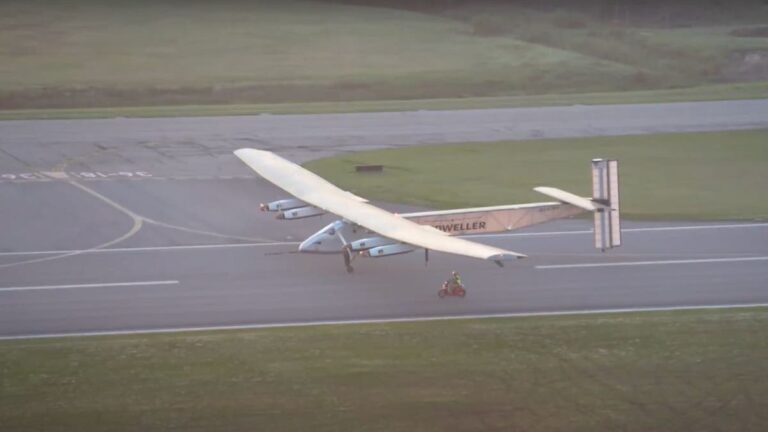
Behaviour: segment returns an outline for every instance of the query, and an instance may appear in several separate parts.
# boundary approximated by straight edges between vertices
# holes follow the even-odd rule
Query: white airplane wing
[[[500,261],[524,258],[525,255],[451,236],[430,226],[420,225],[367,203],[351,193],[342,190],[311,172],[271,152],[244,148],[233,153],[265,179],[304,202],[336,215],[388,238],[426,249],[488,260]]]

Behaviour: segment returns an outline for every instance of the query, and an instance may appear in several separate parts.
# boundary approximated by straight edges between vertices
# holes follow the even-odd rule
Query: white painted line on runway
[[[559,316],[650,312],[698,310],[739,309],[747,308],[768,307],[768,303],[749,303],[743,304],[645,307],[629,308],[615,308],[563,311],[482,314],[443,316],[430,316],[403,318],[366,319],[348,320],[290,322],[286,323],[229,325],[197,327],[164,328],[84,332],[35,334],[4,336],[0,336],[0,341],[13,340],[78,337],[130,335],[155,334],[166,334],[192,332],[242,330],[278,328],[320,326],[400,323],[463,320]]]
[[[246,243],[224,244],[196,245],[172,246],[143,247],[123,248],[92,249],[84,250],[63,250],[41,251],[11,252],[6,252],[0,253],[0,256],[46,255],[60,254],[77,252],[83,254],[121,252],[159,251],[168,250],[203,249],[230,248],[253,247],[283,246],[292,245],[297,245],[301,242],[272,242],[270,243]]]
[[[657,227],[633,228],[626,228],[622,229],[622,233],[640,232],[673,231],[699,230],[722,229],[757,228],[768,228],[768,223],[747,223],[743,224],[731,224],[709,225],[679,226]],[[539,232],[524,233],[478,234],[465,235],[461,237],[468,238],[499,237],[525,237],[548,236],[583,234],[593,234],[593,230],[578,230],[575,231]]]
[[[262,243],[235,243],[200,245],[164,246],[148,247],[116,248],[73,250],[26,251],[18,252],[0,252],[0,256],[49,255],[75,253],[81,254],[119,252],[129,252],[198,249],[237,248],[283,246],[297,245],[301,242],[264,242]],[[751,228],[768,228],[768,223],[754,223],[748,224],[709,225],[656,227],[623,229],[623,233],[632,232],[643,232],[691,230],[726,229]],[[481,234],[461,236],[463,238],[522,237],[569,235],[570,234],[592,234],[593,230],[580,230],[575,231],[540,232],[524,233]]]
[[[87,288],[117,287],[132,286],[145,286],[178,284],[179,280],[164,280],[162,281],[151,281],[129,282],[107,283],[81,284],[59,285],[32,286],[20,287],[0,287],[0,292],[21,291],[50,290],[66,289]]]
[[[492,238],[515,237],[525,237],[548,236],[570,235],[579,234],[577,235],[588,234],[592,234],[593,230],[580,230],[576,231],[567,231],[545,232],[517,233],[500,233],[478,234],[461,235],[462,238]],[[624,232],[627,230],[621,230]]]
[[[637,266],[662,265],[689,264],[718,263],[741,262],[768,261],[768,256],[760,257],[746,257],[695,259],[677,260],[641,261],[615,262],[593,263],[570,264],[554,265],[542,265],[534,267],[537,269],[564,269],[585,268],[608,267]]]
[[[763,227],[768,227],[768,223],[746,223],[742,224],[731,224],[709,225],[680,226],[662,227],[648,227],[642,228],[622,229],[622,231],[631,232],[640,232],[663,231],[693,230],[720,229],[756,228]]]

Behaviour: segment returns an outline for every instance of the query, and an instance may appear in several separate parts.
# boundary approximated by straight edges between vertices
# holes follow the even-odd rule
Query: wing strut
[[[347,273],[353,273],[354,269],[351,264],[353,257],[353,253],[348,241],[346,240],[341,231],[341,229],[336,229],[336,233],[339,238],[343,244],[342,251],[343,258]]]
[[[343,258],[347,273],[353,273],[354,269],[351,265],[352,255],[352,251],[350,247],[351,246],[346,245],[342,248],[342,252]]]

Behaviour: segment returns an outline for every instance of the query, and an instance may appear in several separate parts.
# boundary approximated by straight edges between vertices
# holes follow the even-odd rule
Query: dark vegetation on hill
[[[579,0],[324,0],[333,2],[380,7],[398,8],[429,13],[451,13],[452,11],[479,7],[516,7],[544,12],[556,11],[577,13],[587,15],[593,19],[624,25],[637,26],[679,27],[727,24],[733,22],[765,22],[768,17],[768,0]]]

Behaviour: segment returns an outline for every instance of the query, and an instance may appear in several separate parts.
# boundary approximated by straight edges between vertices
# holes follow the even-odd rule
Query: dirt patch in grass
[[[735,29],[730,32],[731,35],[739,37],[757,37],[768,38],[768,26],[761,26],[759,27],[752,27]]]
[[[744,81],[753,81],[768,80],[768,50],[749,50],[751,51],[736,52],[731,55],[731,59],[727,67],[725,67],[723,73],[732,78]]]

